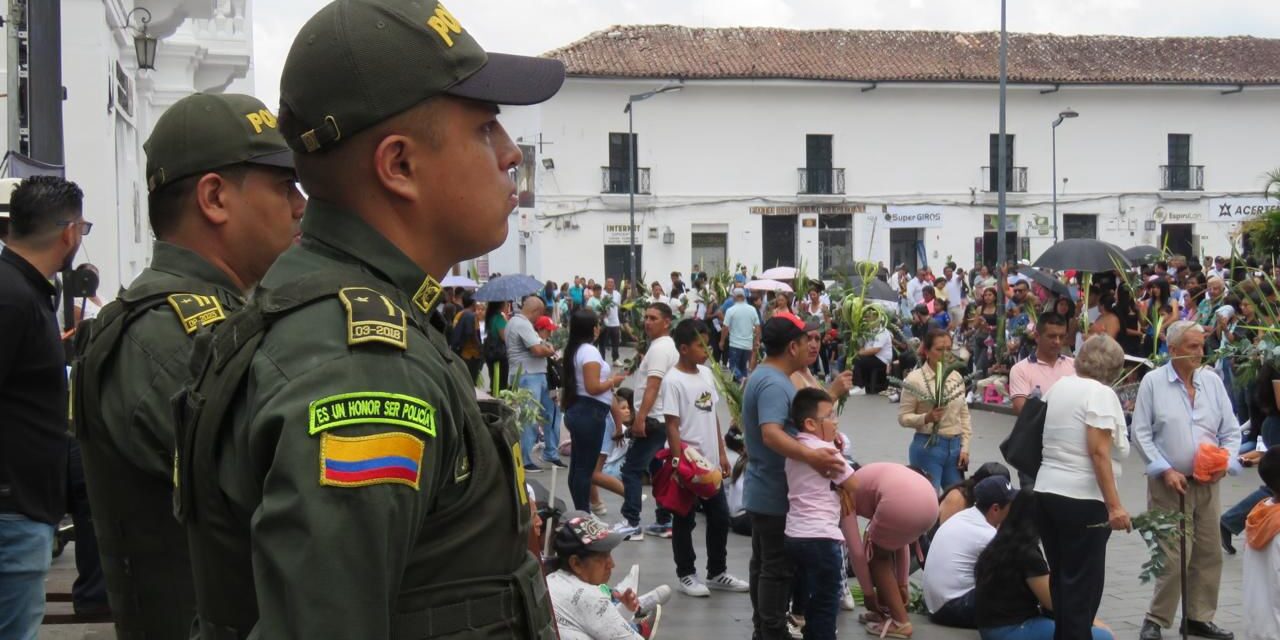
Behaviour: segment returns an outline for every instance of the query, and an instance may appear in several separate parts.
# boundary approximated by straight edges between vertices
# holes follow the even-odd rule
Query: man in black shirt
[[[91,224],[82,219],[82,192],[75,184],[57,177],[39,176],[26,179],[14,190],[10,199],[10,227],[6,246],[0,254],[0,417],[0,546],[0,622],[0,638],[34,638],[44,613],[44,578],[49,568],[55,527],[65,512],[68,439],[66,358],[55,314],[55,290],[51,280],[55,273],[69,266]]]

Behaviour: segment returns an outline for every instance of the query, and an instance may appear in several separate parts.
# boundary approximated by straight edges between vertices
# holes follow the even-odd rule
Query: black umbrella
[[[1132,265],[1122,249],[1109,243],[1093,239],[1067,239],[1054,244],[1035,261],[1034,266],[1055,270],[1078,270],[1088,272],[1108,272],[1113,270],[1130,268]]]
[[[1141,264],[1148,264],[1153,261],[1157,260],[1164,254],[1159,248],[1149,245],[1140,245],[1124,250],[1124,254],[1132,263]]]
[[[521,300],[524,296],[532,294],[541,290],[543,286],[539,281],[527,275],[518,274],[500,276],[488,282],[474,294],[473,299],[480,302],[501,301],[512,301]]]
[[[1018,273],[1026,276],[1036,283],[1053,293],[1066,296],[1071,294],[1067,285],[1055,277],[1051,274],[1029,266],[1023,265],[1018,268]]]
[[[869,299],[897,302],[900,296],[888,283],[877,278],[873,278],[867,281],[864,298]],[[858,276],[851,276],[844,279],[848,295],[857,295],[863,290],[863,279]]]

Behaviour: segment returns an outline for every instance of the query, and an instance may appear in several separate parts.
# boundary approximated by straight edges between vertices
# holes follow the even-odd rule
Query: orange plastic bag
[[[1229,462],[1229,453],[1226,449],[1205,443],[1201,443],[1194,461],[1193,477],[1198,481],[1204,483],[1210,482],[1215,474],[1227,472]]]

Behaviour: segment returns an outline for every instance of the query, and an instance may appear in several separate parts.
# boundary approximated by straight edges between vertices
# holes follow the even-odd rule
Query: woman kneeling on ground
[[[1041,551],[1036,516],[1036,496],[1030,489],[1018,492],[995,536],[978,558],[975,567],[975,582],[976,620],[982,640],[1052,640],[1055,636],[1055,621],[1044,614],[1052,612],[1049,569]],[[1111,630],[1095,619],[1091,640],[1114,640]]]

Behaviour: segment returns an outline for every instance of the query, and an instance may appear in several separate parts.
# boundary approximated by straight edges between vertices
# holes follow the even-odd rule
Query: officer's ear
[[[416,178],[419,172],[426,170],[421,161],[418,147],[421,143],[408,135],[397,133],[390,133],[377,142],[373,152],[373,170],[382,188],[399,197],[408,201],[419,201],[420,191]]]
[[[239,190],[245,178],[246,171],[239,166],[202,174],[197,181],[193,190],[197,209],[204,220],[213,225],[224,225],[230,220]]]

